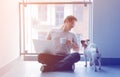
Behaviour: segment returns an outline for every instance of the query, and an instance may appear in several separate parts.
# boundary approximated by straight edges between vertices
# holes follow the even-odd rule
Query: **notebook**
[[[52,53],[50,54],[54,53],[54,48],[53,44],[51,40],[40,40],[34,39],[33,42],[34,48],[37,54],[38,53]]]

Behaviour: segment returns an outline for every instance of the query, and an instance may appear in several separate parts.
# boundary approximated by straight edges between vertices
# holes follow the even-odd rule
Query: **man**
[[[76,51],[79,51],[79,46],[77,42],[77,39],[74,33],[70,32],[71,30],[75,25],[75,23],[77,20],[74,16],[70,15],[71,16],[68,16],[65,18],[64,23],[60,29],[55,29],[49,32],[48,37],[47,35],[47,40],[52,40],[54,45],[54,49],[55,49],[54,51],[55,55],[51,54],[45,54],[47,53],[41,54],[39,54],[38,59],[39,62],[43,64],[44,64],[41,69],[41,71],[45,72],[48,71],[71,71],[69,70],[73,71],[72,67],[74,64],[76,62],[80,60],[80,54]],[[74,53],[70,53],[71,48],[75,51],[77,52]]]

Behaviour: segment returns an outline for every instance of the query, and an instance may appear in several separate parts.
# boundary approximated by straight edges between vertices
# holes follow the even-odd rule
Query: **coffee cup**
[[[64,38],[60,38],[60,44],[66,44],[66,40],[68,39]]]

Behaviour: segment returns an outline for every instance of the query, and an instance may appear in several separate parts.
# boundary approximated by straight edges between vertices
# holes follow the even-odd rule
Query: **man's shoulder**
[[[53,32],[57,32],[61,30],[59,29],[52,29]]]
[[[59,32],[61,30],[59,29],[53,29],[49,32],[54,33]]]
[[[70,31],[69,33],[71,36],[75,36],[75,33]]]

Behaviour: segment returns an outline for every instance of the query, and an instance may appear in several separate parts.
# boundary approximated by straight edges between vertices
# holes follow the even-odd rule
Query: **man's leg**
[[[77,62],[80,60],[80,54],[78,53],[74,53],[70,54],[63,59],[61,60],[57,63],[55,65],[53,68],[53,70],[68,70],[66,69],[73,66],[71,65],[75,65],[73,64]]]
[[[48,72],[53,71],[52,68],[56,63],[64,58],[64,56],[52,55],[53,54],[41,53],[43,54],[39,54],[38,57],[38,62],[43,64],[40,69],[40,71],[44,72]]]
[[[64,56],[61,56],[49,54],[45,53],[42,53],[38,55],[38,62],[44,64],[49,65],[47,66],[51,65],[49,66],[56,64],[56,63],[64,58]]]

